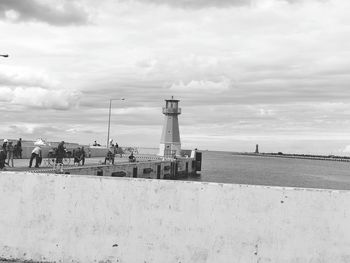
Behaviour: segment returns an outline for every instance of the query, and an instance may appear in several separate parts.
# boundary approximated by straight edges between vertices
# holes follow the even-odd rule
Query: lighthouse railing
[[[181,114],[181,108],[169,108],[163,107],[163,114]]]

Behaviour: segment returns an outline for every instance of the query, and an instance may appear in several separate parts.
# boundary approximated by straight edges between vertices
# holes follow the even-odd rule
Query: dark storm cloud
[[[88,16],[87,12],[83,9],[79,5],[77,1],[65,1],[60,5],[55,1],[48,1],[44,3],[37,0],[0,0],[0,18],[4,18],[8,17],[9,12],[14,12],[14,21],[40,21],[45,22],[49,24],[60,26],[76,24],[77,25],[82,24],[86,24],[88,21]]]

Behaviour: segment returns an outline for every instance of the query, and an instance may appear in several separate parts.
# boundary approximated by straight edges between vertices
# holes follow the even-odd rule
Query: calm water
[[[245,184],[267,185],[276,186],[302,187],[311,188],[336,189],[350,190],[350,163],[344,162],[325,161],[315,160],[292,159],[282,158],[272,158],[253,156],[240,156],[227,152],[215,152],[207,151],[203,153],[202,171],[200,178],[190,178],[193,180],[224,183]]]

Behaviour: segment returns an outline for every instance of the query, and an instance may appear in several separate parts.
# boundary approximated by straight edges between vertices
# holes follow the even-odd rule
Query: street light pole
[[[107,148],[108,148],[110,133],[110,125],[111,115],[112,101],[115,100],[120,100],[122,101],[126,99],[122,98],[119,98],[121,99],[110,99],[109,102],[110,100],[109,107],[109,114],[108,125],[108,129],[107,142],[106,144]]]

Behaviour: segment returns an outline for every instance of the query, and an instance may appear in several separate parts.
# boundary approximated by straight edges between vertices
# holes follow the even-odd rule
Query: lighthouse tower
[[[181,114],[181,108],[178,107],[179,100],[175,100],[172,95],[172,99],[165,100],[167,104],[163,108],[163,113],[165,116],[164,120],[164,124],[161,138],[160,143],[159,151],[159,155],[165,157],[180,156],[181,150],[181,146],[179,128],[178,119],[178,115]]]

